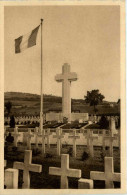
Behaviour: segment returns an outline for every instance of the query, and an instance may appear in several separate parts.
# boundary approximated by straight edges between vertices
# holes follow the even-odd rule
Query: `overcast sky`
[[[43,27],[43,78],[44,94],[51,94],[61,96],[62,92],[62,85],[54,80],[55,75],[62,72],[62,65],[66,62],[70,64],[72,72],[76,72],[78,76],[78,80],[71,83],[71,98],[83,98],[86,94],[88,90],[97,89],[104,95],[106,100],[113,101],[117,101],[120,96],[120,19],[119,6],[44,6],[36,7],[28,6],[16,7],[11,6],[5,8],[5,91],[26,92],[40,94],[40,31],[39,29],[37,40],[37,45],[24,51],[19,54],[14,54],[14,40],[20,36],[29,32],[40,24],[40,18],[44,18]]]

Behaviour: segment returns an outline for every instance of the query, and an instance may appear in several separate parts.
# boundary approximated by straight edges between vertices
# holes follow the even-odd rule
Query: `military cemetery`
[[[120,143],[119,145],[120,137],[120,129],[116,129],[116,121],[118,117],[114,116],[108,117],[109,123],[109,127],[105,129],[99,128],[97,130],[96,126],[99,122],[100,118],[96,116],[96,120],[92,120],[92,118],[88,117],[88,113],[83,113],[87,116],[84,120],[84,116],[77,114],[77,118],[75,121],[71,120],[71,104],[68,111],[68,106],[64,108],[65,102],[70,102],[70,94],[66,95],[71,92],[70,91],[69,79],[73,78],[69,75],[64,85],[62,93],[62,108],[61,121],[52,120],[52,116],[50,121],[46,121],[43,126],[43,131],[41,133],[37,124],[39,124],[39,117],[30,117],[31,123],[35,125],[35,127],[27,127],[27,125],[30,125],[24,117],[18,117],[19,124],[17,121],[14,128],[9,128],[9,120],[5,117],[5,140],[8,137],[10,132],[12,134],[9,136],[15,139],[11,142],[6,141],[5,145],[6,151],[5,156],[7,164],[5,162],[5,186],[10,189],[12,188],[17,189],[19,184],[19,174],[21,173],[16,170],[23,170],[23,175],[21,188],[26,189],[31,188],[31,179],[29,171],[41,174],[43,175],[43,159],[48,160],[47,173],[48,177],[52,177],[49,175],[60,176],[60,188],[65,189],[69,188],[68,178],[77,178],[77,188],[82,189],[94,189],[94,180],[105,181],[105,188],[114,188],[114,181],[119,187],[121,186],[116,183],[120,183],[120,172],[114,172],[114,162],[117,162],[117,171],[120,171]],[[89,172],[90,176],[83,178],[82,174],[89,174],[87,173],[82,173],[83,169],[83,165],[86,166],[85,163],[88,163],[87,166],[92,165],[93,162],[99,169],[95,171],[91,169]],[[69,158],[75,165],[75,161],[80,161],[82,169],[81,168],[75,169],[69,168]],[[32,164],[32,150],[34,153],[34,157],[36,157],[40,163],[36,164]],[[61,165],[61,168],[56,167],[52,167],[52,161],[56,162],[56,158]],[[70,66],[64,63],[63,70],[70,70]],[[24,160],[24,163],[16,160],[20,154]],[[13,160],[12,167],[8,168],[8,161]],[[58,81],[62,76],[58,76],[54,78]],[[64,120],[65,117],[69,119],[65,123]],[[100,171],[100,166],[106,171]],[[10,154],[14,154],[10,157],[13,159],[9,159]],[[48,159],[52,159],[51,160],[50,164]],[[75,76],[76,78],[76,73],[73,73]],[[34,159],[35,163],[38,161]],[[91,129],[91,124],[93,126]]]
[[[96,81],[91,75],[93,66],[87,68],[86,73],[84,68],[87,64],[82,65],[83,72],[78,65],[73,67],[73,59],[71,63],[63,60],[63,64],[59,64],[57,71],[48,69],[48,72],[43,75],[41,71],[41,90],[40,95],[29,93],[20,92],[20,88],[18,88],[19,92],[5,92],[4,135],[4,188],[7,189],[121,189],[121,136],[120,113],[120,99],[116,102],[111,103],[105,100],[102,89],[99,90],[100,82],[105,89],[106,81],[103,85],[103,70],[101,80],[98,81],[99,85],[95,85]],[[41,19],[41,24],[33,30],[28,41],[32,41],[31,46],[27,45],[27,48],[36,45],[36,38],[38,33],[42,32],[43,19]],[[53,84],[58,87],[54,90],[61,89],[61,96],[44,94],[45,83],[45,79],[49,79],[48,87],[52,92]],[[15,55],[22,55],[22,51],[23,47],[21,37],[15,39]],[[76,99],[73,95],[77,93],[77,98],[79,92],[86,86],[87,88],[83,98]],[[83,79],[84,84],[78,86],[78,81]],[[35,78],[31,82],[32,86],[37,82]],[[41,56],[41,68],[46,72],[43,65]],[[94,64],[94,59],[89,55],[89,59]],[[107,96],[112,98],[113,90]],[[52,75],[54,80],[49,80]],[[71,52],[68,50],[67,56]],[[53,54],[55,59],[57,55]],[[59,58],[63,59],[59,54]],[[93,71],[98,71],[99,68]],[[26,89],[33,87],[30,86]],[[73,43],[71,47],[73,48]]]

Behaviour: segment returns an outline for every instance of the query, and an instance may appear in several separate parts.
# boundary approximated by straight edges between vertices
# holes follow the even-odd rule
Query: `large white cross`
[[[58,82],[62,82],[62,109],[63,117],[67,117],[70,122],[71,118],[71,102],[70,89],[70,85],[71,81],[76,81],[77,79],[77,74],[74,72],[71,73],[70,70],[70,65],[69,65],[66,63],[65,63],[62,68],[62,74],[59,74],[55,76],[55,80]]]
[[[104,166],[105,166],[104,172],[91,171],[90,174],[90,178],[94,180],[100,180],[105,181],[105,186],[107,189],[114,188],[114,184],[113,181],[115,181],[120,182],[120,178],[121,174],[119,173],[114,173],[113,158],[111,157],[105,157],[105,162]]]
[[[73,130],[73,135],[72,136],[68,136],[68,137],[73,139],[73,157],[77,158],[76,157],[76,139],[80,139],[80,136],[76,135],[76,130]]]
[[[31,163],[32,159],[32,151],[30,150],[25,150],[24,164],[23,162],[14,162],[13,168],[16,169],[24,170],[23,171],[23,182],[24,182],[22,187],[23,189],[27,189],[30,188],[30,176],[29,171],[34,172],[39,172],[39,174],[42,170],[42,165],[33,164]]]
[[[68,177],[82,178],[81,177],[81,170],[77,169],[70,169],[69,166],[69,155],[67,154],[62,154],[61,157],[61,168],[55,167],[49,167],[49,174],[52,175],[56,175],[61,176],[61,189],[68,189]]]

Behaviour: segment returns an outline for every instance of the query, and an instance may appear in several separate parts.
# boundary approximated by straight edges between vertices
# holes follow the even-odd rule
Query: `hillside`
[[[40,95],[27,93],[15,92],[5,92],[5,103],[9,101],[11,101],[13,106],[11,111],[15,116],[18,115],[39,115],[40,107]],[[48,95],[44,94],[44,113],[51,111],[60,112],[62,109],[62,98],[57,96],[52,95]],[[105,101],[102,104],[97,106],[98,111],[97,114],[119,114],[120,110],[119,105],[114,102],[112,103]],[[87,103],[86,105],[83,99],[72,99],[72,112],[87,112],[90,114],[94,113],[93,111],[93,107],[90,107]],[[113,106],[112,108],[110,105],[111,103]],[[5,108],[5,115],[7,114]]]

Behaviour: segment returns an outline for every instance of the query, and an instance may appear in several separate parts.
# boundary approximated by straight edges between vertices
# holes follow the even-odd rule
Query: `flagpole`
[[[40,109],[40,131],[42,134],[43,128],[43,82],[42,77],[43,73],[43,69],[42,56],[43,55],[42,50],[42,27],[43,19],[41,19],[41,96]]]

